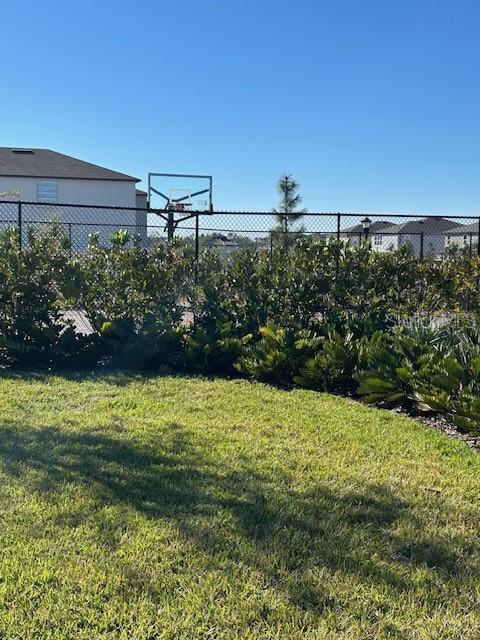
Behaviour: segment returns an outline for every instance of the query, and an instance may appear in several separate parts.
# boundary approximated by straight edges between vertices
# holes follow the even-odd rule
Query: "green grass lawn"
[[[463,445],[408,419],[333,396],[300,390],[289,392],[243,381],[113,376],[80,378],[7,376],[0,380],[0,639],[233,639],[441,639],[478,640],[480,636],[480,457]]]

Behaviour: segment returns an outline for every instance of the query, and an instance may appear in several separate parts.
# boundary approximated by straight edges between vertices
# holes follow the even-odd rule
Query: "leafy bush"
[[[249,376],[262,381],[275,383],[284,386],[290,385],[308,357],[313,355],[314,351],[320,345],[321,338],[309,330],[289,330],[273,325],[269,325],[260,328],[260,339],[247,349],[245,355],[239,358],[236,366],[237,370]]]
[[[232,334],[229,324],[221,326],[213,335],[208,333],[206,329],[199,326],[184,332],[183,337],[184,346],[183,363],[187,370],[199,371],[205,373],[209,372],[230,374],[235,372],[235,364],[242,355],[245,347],[250,341],[252,336],[248,334],[240,338]]]
[[[100,245],[96,236],[92,237],[88,251],[82,262],[84,288],[81,293],[81,300],[94,327],[98,329],[107,321],[116,322],[120,321],[134,332],[151,323],[151,318],[168,326],[178,324],[182,317],[184,303],[188,300],[192,280],[193,264],[187,253],[173,250],[168,251],[161,245],[156,245],[153,251],[149,252],[139,246],[134,239],[125,231],[120,231],[112,235],[109,247]]]
[[[357,392],[365,401],[400,404],[416,410],[442,412],[463,429],[475,431],[480,423],[480,344],[478,323],[468,323],[468,317],[480,312],[480,259],[459,251],[442,260],[417,260],[407,249],[380,255],[366,246],[351,247],[342,242],[296,239],[287,253],[279,247],[270,254],[248,247],[224,260],[215,250],[202,253],[196,282],[193,249],[188,243],[165,248],[160,244],[148,253],[125,231],[114,233],[108,246],[102,246],[94,235],[85,256],[71,257],[69,243],[55,222],[42,234],[29,230],[26,244],[21,249],[16,229],[0,233],[0,362],[33,366],[85,366],[107,361],[116,366],[156,370],[180,370],[231,374],[235,372],[284,386],[296,385],[312,389]],[[67,309],[84,310],[96,332],[91,336],[80,336],[63,318]],[[397,328],[416,313],[422,319],[455,318],[461,322],[434,329],[421,325]]]
[[[365,346],[363,357],[364,368],[358,373],[354,374],[354,379],[360,384],[356,391],[363,396],[366,402],[379,402],[411,404],[415,402],[415,394],[418,383],[423,377],[427,377],[432,368],[432,361],[437,353],[431,344],[419,342],[405,332],[401,331],[392,334],[376,332]]]
[[[81,279],[81,275],[77,265],[69,259],[69,244],[56,223],[51,224],[47,233],[36,233],[29,228],[24,246],[20,247],[17,229],[8,229],[0,233],[0,355],[3,362],[24,366],[90,366],[95,364],[100,354],[100,346],[96,336],[87,337],[78,334],[63,320],[63,312],[77,295]]]
[[[436,362],[431,375],[418,386],[416,397],[419,408],[445,413],[460,428],[467,431],[480,433],[480,328],[478,324],[468,324],[458,331],[451,328],[441,331],[437,343],[437,349],[442,352],[443,357]]]
[[[359,384],[357,391],[366,402],[385,402],[393,404],[406,404],[422,411],[432,411],[445,414],[460,428],[472,432],[479,432],[480,424],[480,330],[478,325],[467,324],[460,328],[449,327],[426,331],[399,331],[392,334],[376,333],[365,348],[364,357],[365,368],[353,376]]]
[[[145,369],[155,369],[178,366],[181,359],[181,336],[178,330],[192,294],[193,264],[188,248],[174,248],[167,250],[158,244],[151,253],[139,246],[127,232],[120,231],[112,235],[110,246],[101,246],[96,237],[92,238],[86,255],[82,261],[83,285],[79,301],[84,308],[93,326],[99,331],[113,364],[117,366]]]
[[[331,328],[327,328],[326,336],[318,343],[318,351],[311,357],[306,360],[299,373],[293,379],[297,386],[319,390],[340,390],[344,391],[351,390],[353,385],[352,376],[358,365],[362,340],[355,340],[353,333],[349,331],[344,335]]]
[[[145,318],[141,328],[136,329],[128,319],[104,322],[100,329],[100,335],[108,356],[110,365],[117,368],[160,371],[169,371],[180,368],[183,363],[183,354],[182,333],[179,327],[169,327],[158,321],[152,316]]]

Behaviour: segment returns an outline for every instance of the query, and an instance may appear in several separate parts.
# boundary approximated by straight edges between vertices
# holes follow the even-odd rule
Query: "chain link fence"
[[[113,233],[124,230],[143,247],[150,250],[157,244],[167,245],[172,240],[191,244],[197,255],[204,249],[213,249],[226,256],[247,247],[260,251],[271,252],[279,247],[288,250],[299,238],[307,238],[328,242],[339,240],[354,246],[369,243],[372,249],[381,253],[390,252],[406,246],[420,259],[431,257],[440,259],[454,251],[461,251],[470,256],[480,254],[480,216],[392,215],[344,213],[306,213],[300,217],[279,215],[268,212],[169,212],[157,209],[142,209],[127,207],[0,201],[0,230],[13,227],[18,230],[23,246],[27,241],[29,230],[49,232],[53,222],[67,240],[73,255],[80,255],[86,251],[93,234],[101,245],[109,245]]]

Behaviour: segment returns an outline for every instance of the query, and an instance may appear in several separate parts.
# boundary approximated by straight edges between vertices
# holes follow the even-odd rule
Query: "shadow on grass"
[[[306,608],[322,609],[332,604],[319,585],[318,572],[325,568],[355,577],[368,584],[373,582],[398,590],[410,589],[413,569],[418,566],[434,567],[443,580],[462,575],[460,552],[470,544],[468,540],[428,540],[429,534],[418,522],[419,537],[409,541],[398,535],[397,523],[401,520],[416,521],[414,509],[385,486],[370,483],[359,490],[348,488],[336,492],[319,483],[307,492],[292,489],[288,477],[260,475],[246,465],[232,469],[218,466],[206,458],[180,425],[171,425],[168,440],[159,451],[158,441],[148,446],[120,436],[91,433],[66,432],[54,427],[41,429],[15,424],[5,424],[0,431],[0,469],[27,489],[44,495],[46,500],[55,501],[67,484],[81,485],[92,499],[99,513],[106,504],[130,507],[150,518],[164,518],[174,522],[183,535],[204,553],[210,566],[221,564],[227,559],[260,572],[268,582],[285,591],[297,605]],[[62,526],[77,526],[86,515],[79,511],[60,517]]]

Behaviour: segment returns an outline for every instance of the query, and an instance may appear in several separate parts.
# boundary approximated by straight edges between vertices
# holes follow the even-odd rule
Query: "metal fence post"
[[[477,255],[480,256],[480,216],[478,219],[478,225],[477,242]]]
[[[18,203],[18,226],[19,244],[20,252],[22,249],[22,203],[20,200]]]
[[[198,273],[199,251],[199,214],[197,213],[195,217],[195,284],[198,284]]]
[[[341,215],[338,211],[337,216],[337,231],[336,236],[338,244],[340,241],[341,219]],[[340,249],[337,245],[336,252],[337,250],[336,259],[336,278],[338,281],[339,271],[339,253]]]
[[[423,260],[424,258],[424,234],[423,230],[420,234],[420,260]]]

